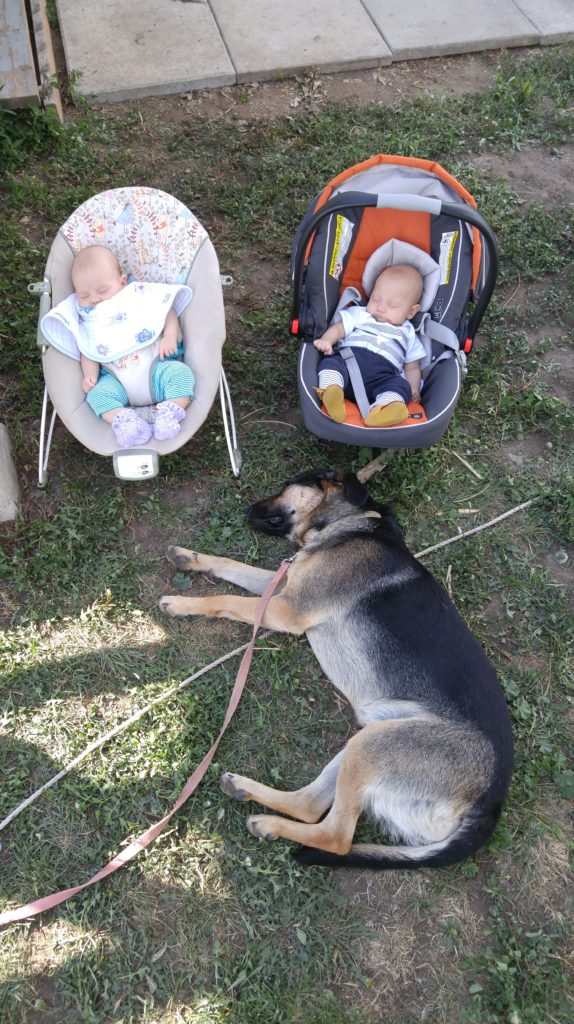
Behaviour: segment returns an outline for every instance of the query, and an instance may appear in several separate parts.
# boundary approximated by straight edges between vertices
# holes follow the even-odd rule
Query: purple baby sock
[[[152,429],[151,425],[143,420],[137,413],[135,409],[129,408],[125,408],[120,411],[114,419],[111,425],[118,442],[122,447],[130,447],[145,444],[150,438],[152,434]]]
[[[166,400],[158,403],[157,407],[156,416],[153,428],[153,433],[156,440],[163,440],[172,439],[177,436],[180,430],[180,423],[185,417],[185,410],[174,401]]]

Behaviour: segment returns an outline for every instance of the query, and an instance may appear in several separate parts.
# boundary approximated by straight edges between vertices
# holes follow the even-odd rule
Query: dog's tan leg
[[[168,559],[180,570],[187,571],[205,572],[239,586],[253,594],[262,594],[274,574],[270,571],[251,566],[232,559],[212,555],[208,555],[174,546],[169,546],[167,552]]]
[[[347,743],[339,770],[334,803],[327,817],[317,824],[303,824],[279,817],[263,815],[250,818],[247,823],[249,830],[257,837],[270,839],[281,837],[337,854],[348,852],[357,818],[361,810],[367,810],[412,845],[442,842],[451,835],[480,792],[484,792],[491,778],[493,751],[488,742],[474,731],[453,723],[412,719],[408,720],[390,720],[370,723]]]
[[[323,770],[319,776],[309,785],[295,791],[283,791],[272,788],[245,777],[231,773],[224,773],[220,780],[222,790],[227,795],[241,801],[256,801],[264,806],[303,822],[316,823],[333,803],[338,772],[344,751],[341,751]]]
[[[267,815],[250,816],[247,821],[247,828],[255,837],[270,840],[282,838],[341,855],[347,853],[351,847],[356,825],[361,809],[360,800],[355,789],[342,794],[340,799],[336,799],[331,809],[324,820],[315,824],[308,824],[282,817]]]
[[[362,809],[362,793],[376,773],[376,766],[368,759],[368,727],[350,740],[343,752],[337,778],[334,803],[324,820],[315,824],[307,824],[276,816],[260,815],[250,817],[247,822],[248,829],[256,838],[274,839],[280,837],[340,855],[348,852],[351,847],[357,821]]]
[[[191,616],[221,617],[253,624],[256,607],[259,603],[257,599],[226,595],[193,598],[177,595],[166,595],[159,600],[161,610],[172,617]],[[262,626],[281,632],[301,634],[308,628],[308,623],[304,618],[296,613],[290,603],[283,596],[272,597],[267,605],[262,622]]]

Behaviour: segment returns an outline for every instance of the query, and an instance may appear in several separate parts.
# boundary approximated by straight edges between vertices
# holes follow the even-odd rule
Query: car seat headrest
[[[388,266],[399,264],[410,264],[418,270],[423,280],[423,290],[420,302],[420,308],[422,312],[428,311],[434,299],[440,283],[440,267],[431,256],[422,250],[408,243],[393,238],[389,240],[373,252],[365,266],[362,279],[362,284],[365,295],[369,298],[376,280],[383,269]]]

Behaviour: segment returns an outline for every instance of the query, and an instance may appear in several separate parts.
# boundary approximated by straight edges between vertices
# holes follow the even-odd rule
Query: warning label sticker
[[[451,268],[454,251],[458,237],[460,231],[457,230],[449,232],[444,232],[441,237],[439,262],[440,272],[440,284],[448,284],[450,279]]]
[[[343,216],[337,213],[336,222],[335,236],[329,269],[329,275],[337,280],[340,279],[343,269],[343,261],[352,239],[353,229],[353,223]]]

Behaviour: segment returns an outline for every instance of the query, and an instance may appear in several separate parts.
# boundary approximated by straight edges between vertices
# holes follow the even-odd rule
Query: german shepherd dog
[[[365,486],[352,473],[306,472],[288,481],[277,495],[251,505],[246,516],[250,524],[263,532],[291,539],[299,549],[278,591],[270,599],[262,621],[265,627],[307,637],[325,675],[350,703],[361,728],[310,784],[291,792],[278,790],[226,771],[220,780],[224,793],[241,801],[255,801],[276,813],[250,816],[246,825],[254,836],[267,839],[285,838],[304,845],[294,854],[300,863],[385,869],[449,866],[473,854],[489,839],[496,825],[512,772],[513,748],[509,713],[494,670],[438,581],[409,553],[390,507],[372,502]],[[274,573],[229,559],[170,547],[167,556],[180,570],[204,571],[260,596]],[[164,596],[159,604],[171,616],[202,615],[252,623],[258,598],[228,595],[208,597]],[[367,812],[388,834],[389,845],[352,844],[360,813]]]

